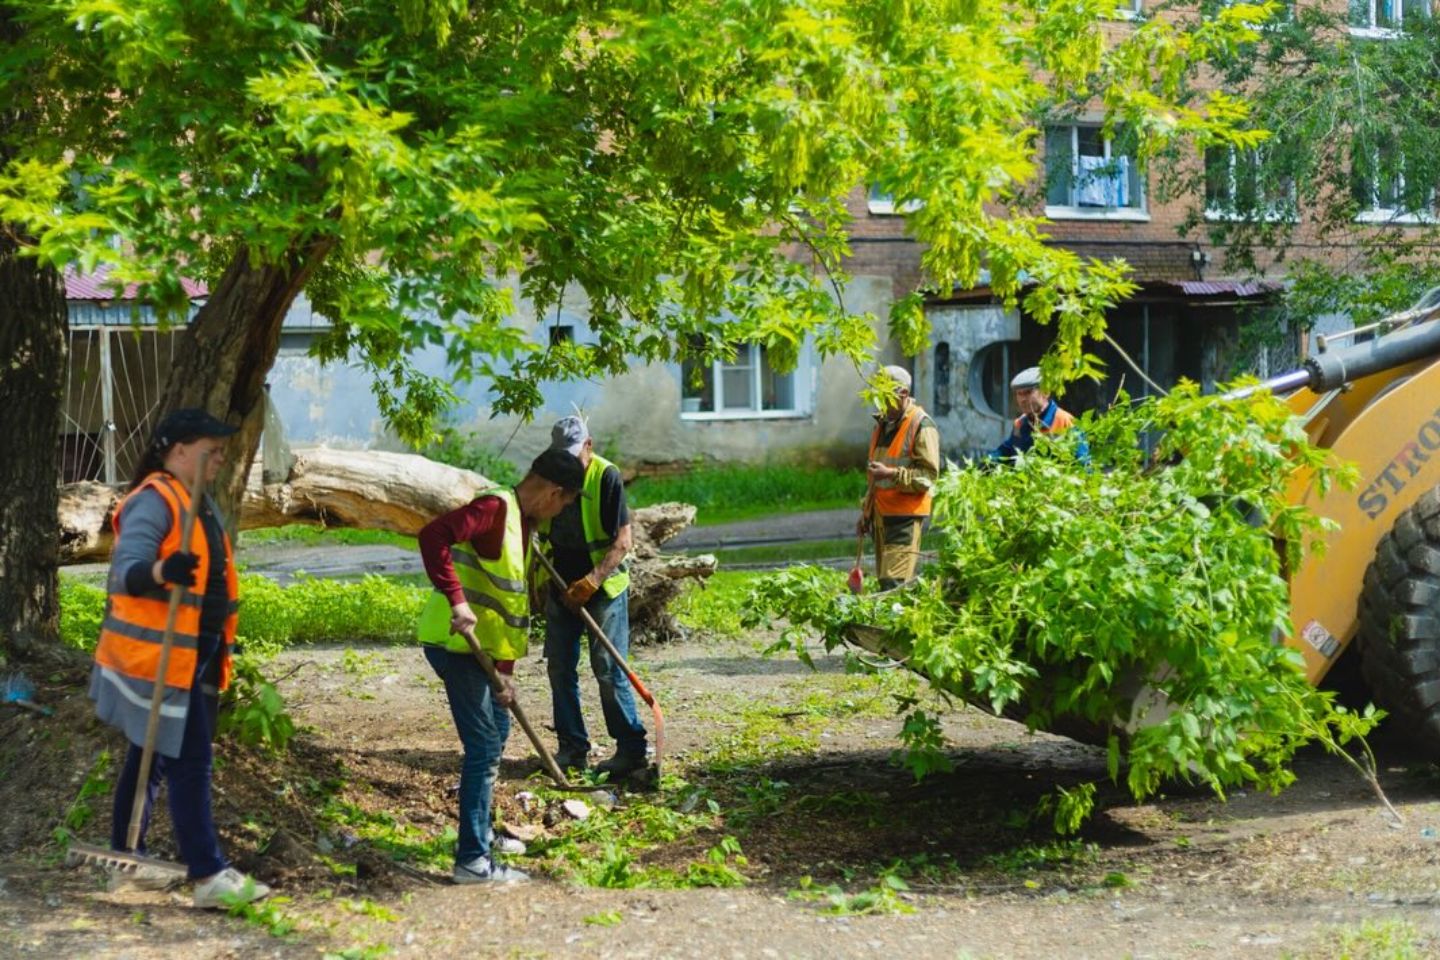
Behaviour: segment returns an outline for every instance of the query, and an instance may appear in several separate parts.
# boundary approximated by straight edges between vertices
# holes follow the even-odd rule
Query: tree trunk
[[[63,281],[53,268],[41,267],[34,259],[20,256],[14,233],[0,224],[0,303],[6,306],[0,321],[0,404],[6,448],[0,459],[0,586],[0,658],[34,659],[55,648],[58,635],[58,457],[61,415],[68,350],[68,320]]]
[[[263,394],[266,378],[277,355],[283,322],[294,300],[333,245],[333,238],[320,238],[292,248],[277,264],[258,264],[242,249],[210,292],[207,301],[183,335],[178,356],[171,369],[159,408],[159,416],[179,408],[200,407],[240,428],[224,449],[227,461],[212,491],[226,516],[235,520],[264,424]]]

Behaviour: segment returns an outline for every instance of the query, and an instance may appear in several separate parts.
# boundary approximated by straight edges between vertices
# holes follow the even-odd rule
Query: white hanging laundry
[[[1129,205],[1128,189],[1129,157],[1110,158],[1083,155],[1078,158],[1080,172],[1076,188],[1076,204],[1080,206],[1113,207],[1124,207]]]

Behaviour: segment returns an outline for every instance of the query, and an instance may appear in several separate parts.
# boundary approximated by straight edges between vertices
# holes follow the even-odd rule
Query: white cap
[[[1011,390],[1038,388],[1041,384],[1040,368],[1036,365],[1022,370],[1013,377],[1010,383]]]
[[[910,390],[912,385],[912,378],[910,373],[904,368],[897,365],[888,365],[881,368],[881,370],[888,378],[896,383],[900,389]]]

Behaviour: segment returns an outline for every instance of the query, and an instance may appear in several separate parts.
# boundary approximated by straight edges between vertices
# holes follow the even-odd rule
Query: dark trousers
[[[588,753],[590,741],[581,710],[578,670],[582,637],[588,641],[591,670],[598,683],[602,713],[608,734],[614,739],[620,754],[642,757],[646,754],[647,731],[639,718],[632,688],[626,673],[598,640],[588,636],[587,624],[549,591],[546,607],[545,657],[552,694],[553,717],[560,750],[573,756],[582,757]],[[586,608],[623,658],[628,656],[628,590],[612,599],[599,590],[587,604]]]
[[[463,749],[458,802],[459,820],[456,866],[472,864],[476,859],[491,857],[490,833],[493,792],[510,726],[510,715],[495,699],[487,674],[471,654],[452,652],[440,647],[424,645],[424,656],[444,683],[451,712]]]
[[[218,694],[205,692],[198,680],[192,686],[180,756],[173,758],[155,753],[149,774],[137,853],[146,853],[145,836],[162,777],[166,781],[168,805],[181,858],[187,866],[189,879],[203,879],[227,868],[213,820],[211,799],[212,747],[218,709]],[[111,845],[114,850],[128,850],[127,837],[143,748],[130,744],[116,789],[113,808]]]

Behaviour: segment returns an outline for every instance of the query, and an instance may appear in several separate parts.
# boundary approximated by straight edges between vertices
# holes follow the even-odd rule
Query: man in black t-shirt
[[[586,423],[576,415],[557,421],[552,431],[552,446],[578,456],[587,469],[583,494],[540,531],[562,582],[548,585],[545,608],[546,626],[545,651],[559,749],[555,757],[561,768],[586,769],[590,742],[581,710],[578,673],[581,638],[588,632],[578,610],[583,605],[623,657],[628,657],[628,554],[633,542],[622,477],[617,467],[595,453]],[[590,638],[590,665],[599,685],[601,706],[607,732],[616,742],[616,753],[596,768],[616,779],[647,767],[646,745],[647,733],[638,716],[634,694],[626,674],[600,642]]]

